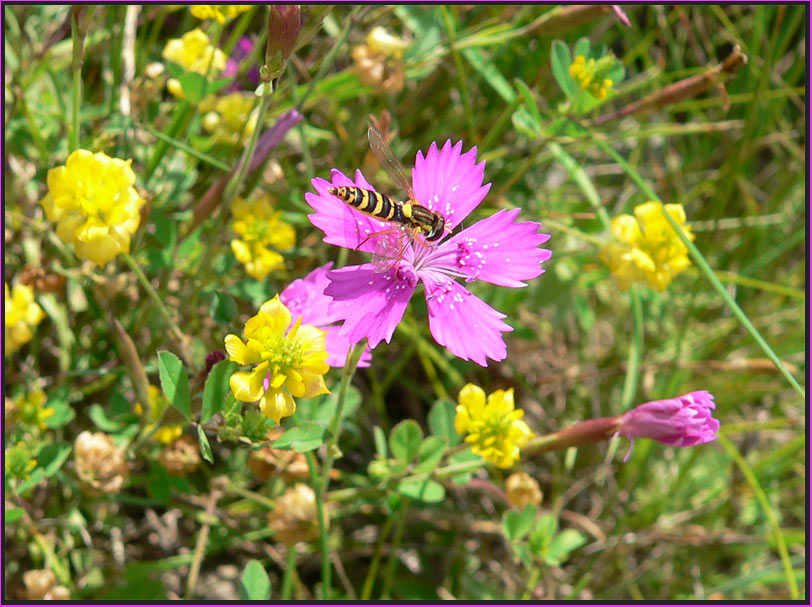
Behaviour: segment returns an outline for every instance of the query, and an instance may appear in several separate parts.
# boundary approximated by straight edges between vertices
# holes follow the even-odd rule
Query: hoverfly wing
[[[388,271],[397,266],[404,257],[409,241],[409,235],[406,228],[402,226],[394,226],[375,237],[374,250],[372,256],[372,262],[373,268],[376,273],[383,273]]]
[[[371,148],[375,154],[383,168],[394,185],[405,192],[410,200],[415,200],[410,180],[407,176],[403,167],[397,158],[390,145],[382,134],[374,126],[370,126],[368,130],[368,136]]]

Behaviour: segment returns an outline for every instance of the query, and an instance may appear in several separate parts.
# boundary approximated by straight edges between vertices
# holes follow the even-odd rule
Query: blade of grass
[[[734,444],[724,436],[719,436],[718,440],[721,445],[732,458],[747,481],[759,503],[772,531],[780,557],[784,567],[786,581],[789,588],[791,598],[795,600],[799,598],[799,591],[795,574],[788,552],[784,536],[775,512],[752,470]]]

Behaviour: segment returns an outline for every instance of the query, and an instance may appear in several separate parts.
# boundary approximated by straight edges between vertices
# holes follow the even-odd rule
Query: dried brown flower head
[[[109,435],[102,432],[92,433],[84,430],[76,439],[74,447],[74,453],[77,475],[79,479],[81,489],[86,496],[95,497],[118,493],[128,477],[128,470],[124,455],[120,449],[116,447]]]
[[[289,489],[276,500],[274,508],[268,515],[270,527],[274,530],[276,539],[290,546],[300,542],[307,542],[316,539],[319,535],[319,528],[315,495],[312,488],[302,483],[298,483],[294,487]]]
[[[70,598],[70,592],[68,588],[62,585],[57,585],[56,577],[52,571],[48,569],[27,570],[23,575],[23,581],[25,588],[25,599],[30,600],[66,600]]]
[[[251,452],[248,458],[248,466],[257,476],[260,480],[265,481],[274,476],[279,475],[287,482],[306,479],[309,475],[309,468],[304,454],[292,450],[278,449],[269,446]],[[267,435],[267,440],[271,443],[280,437],[283,433],[282,428],[274,428]]]
[[[192,438],[188,436],[181,436],[164,448],[159,455],[158,459],[170,475],[178,477],[186,476],[196,471],[200,464],[201,458],[197,442]]]
[[[537,481],[525,472],[518,472],[510,475],[506,481],[506,490],[508,502],[514,507],[520,509],[525,507],[530,504],[539,505],[542,500],[542,493]]]

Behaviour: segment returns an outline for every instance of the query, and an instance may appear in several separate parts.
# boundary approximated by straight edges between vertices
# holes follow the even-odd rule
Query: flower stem
[[[551,451],[565,449],[570,447],[587,445],[611,439],[618,429],[622,416],[599,418],[579,422],[569,427],[551,434],[533,438],[522,449],[523,454],[539,454]]]
[[[187,364],[191,364],[191,355],[188,349],[186,337],[172,318],[169,312],[139,266],[129,253],[120,253],[125,262],[136,275],[139,282],[155,305],[158,310],[165,320],[178,343],[178,346],[182,357]]]
[[[331,566],[329,556],[329,541],[327,525],[325,516],[324,499],[321,489],[321,482],[318,475],[318,470],[315,458],[312,452],[306,452],[306,456],[310,470],[311,480],[314,489],[320,533],[319,542],[321,557],[322,599],[329,600],[331,594]]]
[[[79,31],[79,7],[71,7],[71,31],[73,48],[72,57],[72,86],[71,95],[72,99],[71,112],[71,125],[69,143],[69,151],[72,152],[80,148],[80,110],[82,91],[82,71],[84,47],[84,33]]]
[[[386,520],[380,532],[373,557],[373,559],[371,563],[361,591],[360,600],[365,601],[370,599],[381,560],[382,552],[385,541],[388,536],[393,524],[393,519],[390,515]]]
[[[293,587],[293,580],[295,575],[296,569],[297,553],[296,546],[295,544],[288,547],[285,570],[283,576],[281,591],[281,600],[290,600]]]
[[[232,200],[240,191],[246,178],[247,173],[259,139],[268,109],[271,96],[274,91],[271,82],[264,82],[262,95],[258,112],[256,126],[252,133],[245,151],[241,159],[237,170],[234,175],[228,183],[224,191],[223,200],[226,206],[230,206]]]
[[[402,541],[406,521],[410,502],[409,498],[403,498],[402,512],[401,516],[398,520],[393,539],[389,552],[389,557],[385,568],[383,587],[381,593],[381,598],[388,599],[389,597],[397,563],[398,562],[397,551]]]

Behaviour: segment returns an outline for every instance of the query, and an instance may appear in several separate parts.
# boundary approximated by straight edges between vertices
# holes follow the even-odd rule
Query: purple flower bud
[[[633,440],[639,437],[651,438],[666,445],[682,447],[697,445],[714,440],[719,427],[719,421],[712,417],[712,411],[715,407],[713,395],[706,391],[696,391],[675,398],[644,403],[622,415],[618,434]],[[628,459],[631,452],[631,447],[624,460]]]

